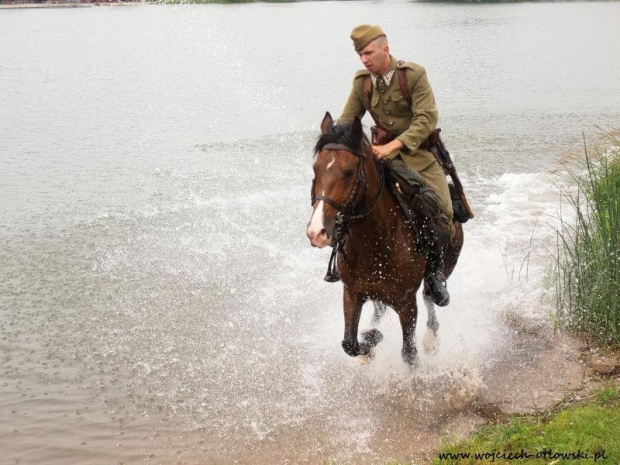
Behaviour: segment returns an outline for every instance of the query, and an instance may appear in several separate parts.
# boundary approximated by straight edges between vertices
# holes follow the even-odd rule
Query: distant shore
[[[4,3],[0,0],[0,9],[19,9],[42,8],[87,8],[95,6],[129,6],[159,4],[169,4],[171,5],[184,3],[189,4],[226,4],[249,3],[259,2],[270,3],[291,3],[297,1],[305,1],[303,0],[158,0],[134,1],[130,0],[124,1],[91,1],[87,0],[67,1],[44,1],[44,2]]]
[[[305,0],[158,0],[134,1],[130,0],[124,1],[100,1],[78,0],[73,2],[67,1],[34,2],[16,3],[4,3],[0,0],[0,9],[17,9],[40,8],[83,8],[95,6],[120,6],[131,5],[166,4],[174,5],[183,4],[228,4],[251,3],[261,2],[266,3],[291,3],[299,1],[307,1]]]
[[[124,2],[86,2],[82,3],[74,2],[52,3],[51,2],[37,3],[0,3],[0,9],[18,9],[41,8],[85,8],[101,6],[110,6],[114,7],[119,6],[132,6],[154,4],[154,1],[126,1]]]

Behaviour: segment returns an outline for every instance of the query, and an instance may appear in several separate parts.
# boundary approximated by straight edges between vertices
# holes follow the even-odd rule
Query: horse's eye
[[[348,169],[344,171],[343,175],[344,179],[348,179],[347,180],[352,178],[354,174],[354,170],[352,169]]]

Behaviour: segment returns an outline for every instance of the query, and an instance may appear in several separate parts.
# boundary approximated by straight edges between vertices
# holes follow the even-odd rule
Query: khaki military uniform
[[[452,215],[452,204],[446,178],[441,167],[431,152],[419,148],[437,125],[438,113],[433,93],[427,78],[425,70],[422,66],[407,62],[398,62],[392,57],[390,65],[390,72],[400,68],[406,68],[407,83],[412,102],[411,108],[401,92],[396,70],[387,85],[382,77],[378,77],[372,89],[371,112],[377,123],[394,134],[404,145],[403,149],[396,151],[388,156],[390,158],[401,157],[409,168],[420,173],[440,199],[442,209],[451,219]],[[365,113],[363,85],[365,78],[370,75],[368,70],[360,70],[355,75],[351,92],[339,120],[348,121],[357,116],[361,118]]]

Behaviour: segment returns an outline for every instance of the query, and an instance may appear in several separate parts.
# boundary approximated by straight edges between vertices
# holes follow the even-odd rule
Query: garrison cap
[[[386,36],[385,32],[379,26],[369,25],[361,25],[354,28],[351,33],[351,38],[353,41],[355,49],[358,52],[364,48],[372,41],[377,38],[381,36]]]

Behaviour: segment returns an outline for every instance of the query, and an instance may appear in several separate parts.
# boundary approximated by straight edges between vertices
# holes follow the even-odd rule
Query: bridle
[[[336,257],[339,252],[345,259],[344,248],[345,239],[349,231],[351,222],[366,217],[376,206],[385,186],[385,180],[382,162],[377,163],[379,172],[380,181],[380,185],[378,190],[370,204],[366,210],[357,214],[352,214],[358,205],[357,197],[363,197],[368,186],[366,179],[366,174],[364,166],[364,161],[366,157],[366,153],[355,150],[345,144],[337,143],[328,143],[321,148],[321,150],[335,150],[348,152],[358,157],[359,161],[354,184],[344,204],[341,204],[328,197],[321,195],[315,195],[315,188],[316,180],[312,180],[311,201],[312,207],[318,201],[322,200],[337,210],[334,229],[331,246],[333,247],[332,252],[328,266],[328,270],[324,280],[330,282],[334,282],[340,280],[336,264]]]

